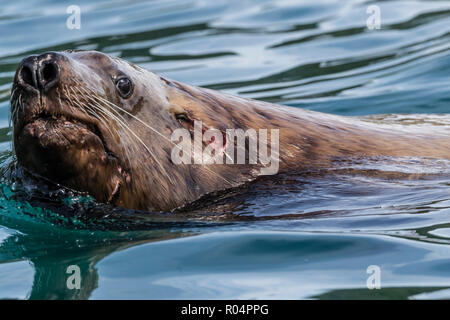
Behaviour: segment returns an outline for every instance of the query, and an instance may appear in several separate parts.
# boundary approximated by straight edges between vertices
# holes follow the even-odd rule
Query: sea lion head
[[[234,169],[214,168],[210,166],[175,165],[171,159],[173,144],[171,134],[175,129],[185,127],[193,122],[183,105],[171,103],[169,96],[170,82],[155,74],[123,60],[96,51],[63,51],[30,56],[21,61],[15,75],[11,97],[11,116],[14,128],[14,147],[18,163],[33,173],[64,186],[89,193],[101,202],[110,202],[127,208],[159,211],[173,209],[221,186],[229,188],[237,178],[239,173]]]

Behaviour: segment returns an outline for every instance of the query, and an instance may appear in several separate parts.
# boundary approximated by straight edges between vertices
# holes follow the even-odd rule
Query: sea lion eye
[[[180,113],[175,115],[176,119],[185,121],[189,121],[189,120],[188,116],[184,113]]]
[[[133,87],[133,85],[130,79],[128,78],[119,78],[116,83],[116,87],[121,97],[125,99],[126,98],[128,98],[131,94]]]

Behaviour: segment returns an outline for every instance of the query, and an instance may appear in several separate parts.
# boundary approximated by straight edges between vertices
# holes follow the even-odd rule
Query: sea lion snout
[[[22,60],[17,72],[17,79],[20,84],[26,87],[30,86],[38,90],[48,90],[59,81],[59,67],[60,55],[56,53],[47,53],[38,56],[36,55],[32,55]]]
[[[17,68],[11,93],[11,118],[13,125],[14,146],[18,162],[30,172],[79,191],[85,191],[104,202],[109,201],[118,195],[119,191],[130,179],[126,164],[122,162],[118,136],[112,133],[115,127],[114,122],[104,116],[107,109],[96,100],[98,92],[104,92],[99,79],[105,79],[93,72],[102,68],[95,69],[92,65],[67,53],[48,52],[43,54],[29,56],[22,60]],[[104,84],[114,89],[114,82]]]
[[[52,52],[51,52],[40,55],[32,55],[23,59],[18,68],[16,74],[16,82],[23,87],[30,90],[36,90],[40,92],[46,92],[57,84],[60,78],[60,66],[62,59],[62,55]]]

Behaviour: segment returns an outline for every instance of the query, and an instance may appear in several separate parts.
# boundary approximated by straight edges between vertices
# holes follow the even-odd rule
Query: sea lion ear
[[[192,129],[194,124],[194,120],[190,114],[184,108],[179,105],[177,105],[171,104],[169,107],[169,111],[177,121],[184,126],[189,129]]]
[[[183,107],[174,104],[170,104],[168,108],[169,112],[173,114],[175,116],[186,113]]]

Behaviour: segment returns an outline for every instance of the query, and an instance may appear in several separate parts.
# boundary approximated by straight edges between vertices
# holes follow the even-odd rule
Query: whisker
[[[90,97],[94,96],[102,102],[110,107],[111,110],[118,114],[123,118],[120,114],[119,112],[123,112],[139,122],[152,131],[160,136],[167,141],[172,145],[179,148],[181,151],[181,147],[176,144],[171,140],[154,128],[146,123],[136,116],[111,102],[99,96],[94,93],[87,91],[82,85],[78,87],[82,90]],[[216,172],[213,171],[206,166],[205,165],[205,169],[211,173],[219,177],[226,182],[232,186],[232,182]]]
[[[106,108],[98,103],[97,101],[93,100],[90,96],[86,97],[83,93],[79,93],[85,98],[87,98],[91,100],[91,106],[97,110],[102,113],[105,120],[109,117],[116,121],[120,128],[124,128],[128,131],[124,131],[124,133],[128,139],[133,140],[133,138],[129,133],[130,130],[124,122],[119,119]],[[129,149],[124,147],[123,150],[127,153],[127,157],[129,161],[130,164],[131,162],[129,153]],[[136,151],[137,151],[135,144],[131,143],[125,145],[130,146]],[[110,131],[111,135],[113,136],[112,132]],[[108,128],[109,128],[109,126],[105,124]]]
[[[150,149],[142,140],[136,133],[127,126],[119,119],[116,117],[115,116],[115,120],[119,123],[123,125],[123,128],[127,129],[136,139],[147,151],[151,156],[155,162],[159,165],[164,174],[169,178],[169,176],[167,173],[167,172],[162,164],[157,158],[155,155]],[[99,110],[103,111],[100,107]]]
[[[121,111],[140,122],[140,123],[144,125],[148,128],[162,137],[174,146],[180,148],[178,149],[182,150],[180,146],[179,146],[162,134],[142,120],[136,116],[121,108],[107,100],[104,99],[100,97],[98,98],[103,101],[109,105],[114,107],[120,111]],[[232,182],[231,182],[227,179],[221,175],[216,172],[213,171],[206,166],[205,165],[205,169],[215,175],[219,177],[232,186]]]
[[[117,121],[111,113],[111,115],[107,114],[107,112],[100,107],[99,106],[91,105],[84,103],[86,104],[80,105],[78,104],[79,108],[83,109],[84,108],[88,108],[91,113],[91,115],[98,119],[98,120],[102,122],[105,127],[111,135],[111,136],[115,136],[111,130],[110,126],[106,121],[108,115],[112,118]],[[127,159],[129,164],[131,164],[131,160],[129,152],[127,148],[123,148],[126,154]],[[126,137],[131,138],[128,133],[129,132],[123,132],[128,136]],[[96,110],[103,114],[102,115],[98,114]],[[128,144],[130,145],[134,147],[134,144]],[[119,123],[120,126],[123,127],[123,125]],[[84,109],[83,112],[87,113]]]

